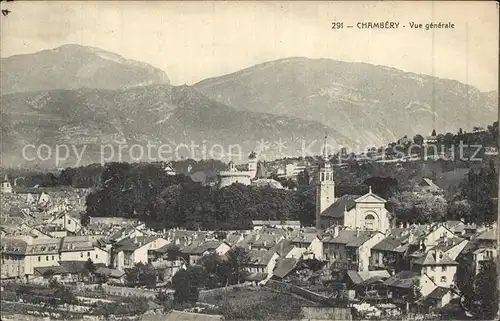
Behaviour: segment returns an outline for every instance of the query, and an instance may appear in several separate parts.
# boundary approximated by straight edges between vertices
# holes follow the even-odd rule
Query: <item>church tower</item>
[[[10,182],[7,175],[5,175],[5,177],[0,186],[0,193],[5,194],[9,194],[13,192],[11,183]]]
[[[257,159],[257,155],[253,150],[252,152],[248,158],[248,172],[250,176],[250,179],[254,179],[256,177],[257,171],[257,165],[258,161]]]
[[[316,182],[316,228],[321,230],[321,214],[331,205],[335,202],[335,184],[333,174],[333,169],[328,159],[327,142],[327,138],[325,135],[325,142],[323,148],[323,155],[324,163],[320,167],[317,175]]]

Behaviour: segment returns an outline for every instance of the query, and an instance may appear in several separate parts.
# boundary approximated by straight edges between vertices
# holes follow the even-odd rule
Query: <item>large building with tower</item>
[[[386,200],[373,193],[370,186],[369,192],[364,195],[344,195],[337,198],[335,192],[334,170],[328,159],[326,140],[323,150],[323,157],[324,161],[317,173],[316,184],[316,228],[321,230],[327,229],[333,225],[342,226],[347,228],[385,232],[390,228],[390,215],[385,206]]]

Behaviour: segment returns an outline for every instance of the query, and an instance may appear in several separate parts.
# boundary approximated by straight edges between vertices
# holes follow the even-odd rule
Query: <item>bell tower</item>
[[[321,164],[316,178],[316,228],[319,229],[326,228],[326,226],[321,226],[321,214],[331,205],[335,202],[335,184],[333,174],[333,170],[332,166],[329,161],[328,157],[327,142],[327,136],[325,136],[325,140],[323,148],[323,164]]]

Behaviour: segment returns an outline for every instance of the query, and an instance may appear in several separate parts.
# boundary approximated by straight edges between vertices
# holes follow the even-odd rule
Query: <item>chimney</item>
[[[440,254],[441,254],[439,250],[435,250],[434,252],[435,258],[435,260],[438,264],[440,260]]]
[[[411,243],[409,244],[413,243],[414,239],[414,235],[413,232],[410,232],[408,238],[408,243]]]
[[[252,242],[250,242],[249,245],[249,250],[252,250]]]
[[[391,234],[391,230],[390,229],[386,229],[385,234],[385,236],[389,236]]]
[[[256,241],[260,239],[260,233],[257,233],[255,240]]]
[[[356,227],[356,237],[359,237],[360,233],[359,227]]]
[[[448,237],[446,233],[444,233],[443,237],[443,241],[446,247],[447,246],[448,246],[449,243],[447,242],[449,242]]]

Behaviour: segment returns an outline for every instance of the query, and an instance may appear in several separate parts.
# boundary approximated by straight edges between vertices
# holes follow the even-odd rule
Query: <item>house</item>
[[[53,224],[59,226],[63,229],[72,233],[76,233],[81,230],[82,226],[81,227],[80,219],[70,216],[68,212],[62,212],[64,213],[60,213],[52,220],[51,224]]]
[[[292,273],[296,268],[299,261],[295,258],[279,258],[276,262],[276,264],[273,272],[272,273],[272,278],[277,280],[281,280]]]
[[[350,270],[352,271],[347,271],[346,278],[346,282],[347,288],[355,290],[357,294],[365,296],[365,299],[376,298],[387,296],[386,287],[384,283],[390,276],[389,272],[385,270],[359,272]]]
[[[113,251],[113,266],[120,270],[127,268],[132,268],[135,264],[140,262],[145,263],[150,263],[155,257],[154,251],[169,243],[168,241],[158,236],[141,236],[131,239],[124,239],[116,244],[115,248]]]
[[[105,267],[100,267],[95,270],[95,275],[102,280],[106,280],[106,284],[107,283],[111,285],[121,285],[125,284],[125,279],[126,273],[123,271],[112,269]]]
[[[61,260],[60,251],[62,239],[56,238],[49,238],[45,239],[40,238],[36,239],[32,239],[28,244],[26,252],[25,261],[25,268],[24,275],[34,275],[34,269],[38,267],[57,266],[59,261]]]
[[[419,272],[405,270],[407,271],[402,271],[388,278],[384,283],[390,292],[390,296],[393,303],[400,304],[412,303],[419,299],[428,295],[437,287],[429,278],[426,274],[421,275]]]
[[[372,247],[371,251],[369,267],[371,270],[384,269],[390,269],[396,272],[410,269],[410,262],[412,253],[419,252],[420,254],[425,253],[426,250],[438,245],[446,239],[455,239],[454,233],[442,224],[434,224],[432,225],[413,225],[406,228],[396,228],[386,232],[387,236],[378,243]],[[449,245],[451,252],[456,251],[463,245]]]
[[[62,238],[60,249],[60,257],[59,261],[86,261],[90,258],[95,262],[99,260],[99,257],[96,257],[94,246],[92,241],[86,236],[69,236]]]
[[[268,250],[250,250],[251,262],[244,268],[251,274],[247,280],[252,281],[261,281],[271,276],[279,256],[276,251]]]
[[[17,278],[24,277],[25,273],[25,259],[27,247],[28,247],[27,242],[21,239],[11,238],[2,238],[1,243],[1,264],[0,275],[2,279],[9,278]]]
[[[453,291],[448,288],[438,286],[430,293],[426,296],[422,302],[422,306],[423,306],[431,310],[434,309],[438,309],[442,308],[448,304],[452,300],[454,296]]]
[[[384,234],[376,231],[345,230],[341,230],[337,225],[331,235],[324,235],[321,241],[323,246],[323,253],[322,258],[328,262],[327,265],[339,270],[368,271],[370,254],[371,248],[379,242],[385,237]]]
[[[198,260],[203,256],[212,253],[216,253],[219,255],[224,255],[230,250],[231,246],[224,241],[214,240],[207,241],[198,239],[180,250],[186,260],[191,265],[197,264]]]
[[[422,276],[424,275],[429,278],[434,285],[446,288],[455,288],[455,277],[457,270],[458,263],[441,250],[439,249],[433,249],[411,263],[411,270],[419,272]]]

